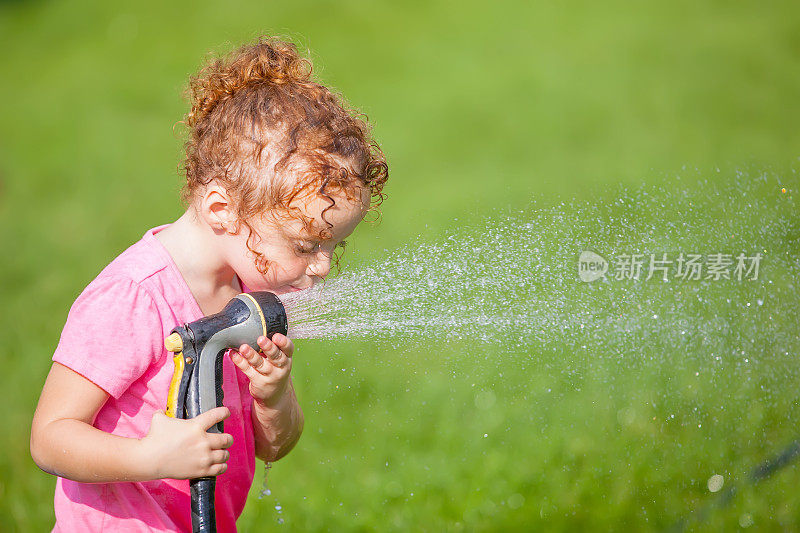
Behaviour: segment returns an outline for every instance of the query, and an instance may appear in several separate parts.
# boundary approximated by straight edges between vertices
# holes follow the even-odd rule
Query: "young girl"
[[[328,274],[334,252],[370,209],[378,207],[389,170],[366,122],[346,109],[340,99],[310,77],[311,66],[290,43],[263,37],[223,58],[215,59],[190,80],[192,107],[184,122],[190,130],[185,159],[184,214],[172,224],[155,227],[113,261],[85,289],[70,309],[31,427],[31,454],[37,466],[58,477],[55,495],[56,531],[191,531],[189,478],[216,475],[216,515],[219,531],[234,531],[254,475],[255,457],[272,462],[288,453],[300,436],[304,420],[290,378],[294,345],[286,336],[259,337],[260,353],[246,345],[224,357],[224,405],[191,420],[171,419],[164,414],[173,365],[163,341],[173,328],[218,311],[237,293],[264,289],[279,293],[306,289]],[[206,433],[210,425],[225,419],[225,434]]]

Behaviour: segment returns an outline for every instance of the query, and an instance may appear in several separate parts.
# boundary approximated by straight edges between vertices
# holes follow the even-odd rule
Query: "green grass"
[[[0,438],[0,523],[10,530],[39,531],[52,527],[53,478],[37,470],[28,453],[29,422],[70,304],[102,268],[148,228],[177,219],[181,138],[172,127],[187,109],[180,92],[207,50],[226,50],[261,33],[280,33],[311,49],[318,75],[369,116],[390,163],[391,175],[382,223],[358,229],[344,263],[353,268],[418,236],[432,240],[450,228],[510,209],[554,205],[571,198],[610,201],[620,188],[660,182],[694,168],[723,179],[739,166],[787,174],[800,154],[800,36],[800,9],[792,2],[624,2],[362,3],[326,2],[139,3],[122,8],[73,2],[7,2],[0,5],[0,191],[1,299],[0,398],[7,429]],[[270,471],[271,496],[258,501],[259,475],[240,525],[243,532],[276,528],[279,515],[286,530],[368,531],[662,529],[713,499],[705,483],[714,472],[734,481],[795,438],[796,388],[791,358],[766,359],[755,367],[698,379],[693,372],[707,363],[676,355],[676,365],[659,358],[613,361],[591,352],[551,354],[502,346],[301,341],[294,377],[307,418],[299,447]],[[711,512],[699,530],[732,530],[746,514],[761,531],[800,528],[799,469],[791,465],[754,487],[743,487],[729,506]],[[673,350],[670,346],[641,346],[641,350]],[[778,354],[766,341],[762,354]],[[788,281],[783,298],[795,298]],[[785,248],[797,253],[796,239]]]

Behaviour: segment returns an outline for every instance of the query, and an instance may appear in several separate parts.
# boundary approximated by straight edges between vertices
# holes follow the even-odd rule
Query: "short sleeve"
[[[163,340],[163,328],[158,309],[151,295],[133,280],[121,277],[102,277],[91,282],[72,305],[58,345],[52,359],[80,374],[102,388],[116,399],[153,364],[160,358],[164,349]]]

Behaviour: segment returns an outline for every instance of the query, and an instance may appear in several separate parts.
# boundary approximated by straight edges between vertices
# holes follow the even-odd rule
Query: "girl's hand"
[[[232,361],[243,371],[250,381],[249,390],[254,399],[262,405],[268,407],[275,405],[282,396],[287,386],[291,369],[294,346],[291,340],[282,334],[277,333],[273,335],[271,342],[266,336],[261,336],[256,340],[261,350],[257,352],[247,344],[243,344],[238,351],[231,354]]]
[[[233,438],[230,434],[208,433],[207,429],[231,415],[228,407],[217,407],[188,420],[170,418],[162,410],[154,413],[148,433],[141,441],[141,460],[152,464],[154,478],[187,479],[210,476],[216,476],[226,471],[229,454],[227,450],[233,443]]]

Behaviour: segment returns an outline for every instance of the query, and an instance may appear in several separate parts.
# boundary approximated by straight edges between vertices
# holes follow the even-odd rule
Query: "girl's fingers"
[[[219,464],[227,462],[230,454],[227,450],[215,450],[211,452],[211,458],[212,464]]]
[[[217,407],[203,413],[192,419],[196,423],[200,425],[205,431],[216,423],[224,421],[231,414],[229,408],[222,406],[221,407]]]
[[[287,337],[279,333],[275,333],[272,338],[272,342],[288,357],[292,357],[293,353],[295,349],[293,342]]]
[[[270,363],[263,357],[259,356],[257,362],[251,362],[251,364],[255,370],[262,374],[267,374],[270,369]]]
[[[221,463],[219,464],[213,464],[207,471],[206,475],[211,476],[217,476],[223,473],[227,470],[227,463]]]
[[[252,351],[254,352],[250,346],[244,343],[240,348],[232,353],[232,358],[239,357],[243,359],[246,359],[251,356],[250,353]]]
[[[262,372],[268,369],[262,356],[259,352],[257,352],[248,345],[243,345],[240,352],[249,364],[249,365]]]
[[[258,352],[249,345],[245,344],[240,348],[239,352],[243,357],[252,362],[252,361],[256,360],[259,356]]]
[[[287,346],[289,351],[283,350],[276,343],[261,335],[257,340],[260,352],[255,351],[249,344],[243,344],[237,352],[232,353],[232,361],[250,377],[256,376],[248,374],[248,369],[254,370],[258,373],[264,375],[268,375],[273,367],[282,368],[286,366],[290,361],[291,351],[294,347],[288,337],[282,336],[278,339],[278,343],[282,343]],[[275,338],[279,335],[275,333]]]
[[[274,360],[280,356],[280,350],[277,345],[264,336],[262,336],[257,339],[257,342],[260,347],[263,354],[271,360]]]
[[[212,449],[219,450],[230,448],[233,444],[233,437],[229,434],[226,433],[222,434],[213,433],[209,433],[208,438]]]
[[[259,346],[262,346],[262,351],[266,356],[271,364],[276,367],[281,368],[285,367],[290,361],[291,352],[281,348],[279,344],[281,340],[276,338],[280,334],[275,334],[273,337],[273,342],[263,336],[258,339]],[[282,339],[289,342],[289,349],[294,349],[286,337]]]
[[[240,353],[244,352],[244,356],[237,357],[236,353],[232,354],[232,361],[252,380],[259,377],[268,376],[271,371],[273,366],[281,367],[281,364],[275,364],[280,361],[283,357],[278,350],[276,359],[269,359],[250,349],[250,351],[242,350]],[[248,352],[250,356],[247,358]]]
[[[232,354],[231,359],[236,366],[241,369],[250,380],[256,379],[260,376],[263,376],[263,374],[259,373],[251,364],[247,358],[241,355],[241,351]]]

